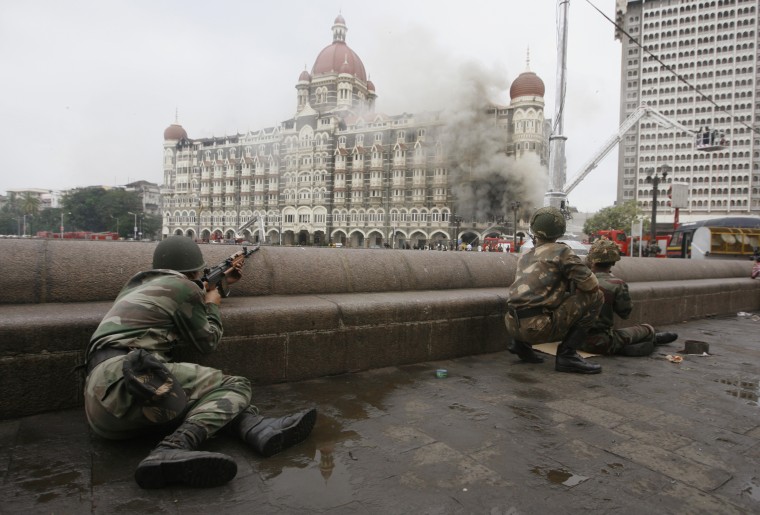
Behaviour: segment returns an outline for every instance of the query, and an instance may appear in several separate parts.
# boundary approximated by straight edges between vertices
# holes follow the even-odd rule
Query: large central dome
[[[367,78],[365,68],[362,61],[359,57],[345,42],[345,35],[347,31],[344,18],[339,14],[332,27],[333,33],[333,43],[322,50],[317,57],[311,72],[312,77],[315,78],[320,75],[346,73],[354,76],[362,81],[366,82]]]

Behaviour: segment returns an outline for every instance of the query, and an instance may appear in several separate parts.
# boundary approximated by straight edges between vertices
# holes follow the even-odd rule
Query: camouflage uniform
[[[589,331],[589,336],[580,349],[595,354],[606,354],[610,355],[621,353],[624,346],[636,344],[648,341],[654,343],[655,330],[650,324],[643,324],[621,329],[613,329],[615,314],[626,320],[630,315],[633,307],[627,284],[609,272],[596,272],[596,276],[604,296],[604,303],[597,319]]]
[[[566,244],[554,242],[541,242],[536,246],[519,258],[515,280],[508,290],[508,310],[505,320],[508,333],[515,339],[533,344],[562,340],[572,327],[590,327],[598,313],[603,301],[602,293],[597,289],[598,281],[592,272]],[[518,316],[519,312],[529,310],[542,311],[529,316]]]
[[[193,422],[206,429],[208,436],[213,435],[249,406],[251,399],[251,386],[247,378],[225,375],[219,370],[190,363],[171,363],[171,350],[180,345],[191,345],[203,354],[213,351],[221,339],[223,329],[218,304],[205,303],[203,290],[181,273],[169,270],[152,270],[139,273],[129,280],[91,338],[86,354],[88,363],[94,352],[105,349],[145,349],[162,362],[181,387],[180,396],[166,396],[162,402],[144,402],[134,397],[127,389],[122,370],[126,355],[118,355],[102,362],[89,373],[85,385],[85,407],[89,423],[95,433],[105,438],[116,439],[128,438],[162,427],[169,429],[185,421]]]

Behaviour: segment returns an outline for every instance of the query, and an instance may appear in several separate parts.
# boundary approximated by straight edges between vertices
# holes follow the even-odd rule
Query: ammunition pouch
[[[158,359],[155,355],[143,349],[136,349],[131,351],[123,361],[122,371],[127,391],[134,397],[152,405],[158,405],[176,412],[181,412],[187,403],[187,397],[179,382],[171,373],[163,362]]]

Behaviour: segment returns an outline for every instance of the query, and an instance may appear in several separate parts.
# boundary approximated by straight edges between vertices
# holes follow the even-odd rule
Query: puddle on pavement
[[[589,479],[588,477],[575,474],[564,469],[545,469],[541,467],[535,467],[530,471],[534,474],[545,478],[550,482],[554,484],[563,485],[569,487],[573,487]]]
[[[289,401],[296,410],[306,405],[331,406],[341,418],[353,420],[364,420],[382,416],[389,408],[388,399],[401,388],[411,386],[423,377],[434,374],[434,366],[414,367],[410,366],[399,369],[380,369],[353,375],[346,375],[317,379],[294,384],[270,386],[256,401],[262,412],[282,411],[288,408]]]
[[[361,450],[353,449],[351,442],[359,440],[359,435],[354,431],[344,429],[339,421],[320,412],[315,426],[308,440],[288,451],[264,460],[257,461],[254,465],[268,490],[278,499],[282,499],[294,511],[305,512],[320,511],[350,503],[353,499],[352,478],[347,466],[349,461],[361,461]]]
[[[728,378],[715,381],[733,387],[725,391],[728,395],[742,399],[748,400],[750,405],[760,406],[760,383],[756,380],[740,378]]]

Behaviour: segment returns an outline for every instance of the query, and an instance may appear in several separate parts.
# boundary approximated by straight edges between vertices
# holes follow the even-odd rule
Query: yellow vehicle
[[[667,258],[718,259],[748,259],[752,257],[755,248],[760,247],[760,217],[725,217],[695,222],[685,223],[674,231],[670,242],[667,247]]]

